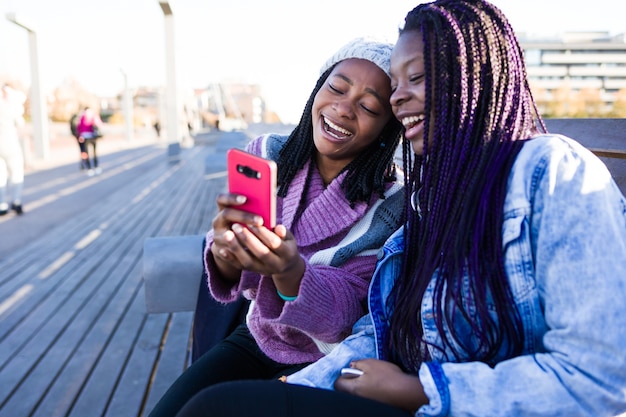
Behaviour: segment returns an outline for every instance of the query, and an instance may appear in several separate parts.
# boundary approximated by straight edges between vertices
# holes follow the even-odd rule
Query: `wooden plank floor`
[[[142,254],[144,239],[154,236],[173,236],[206,233],[215,211],[215,196],[225,185],[224,150],[232,146],[242,146],[248,140],[244,133],[215,133],[216,137],[202,145],[182,150],[180,164],[167,164],[164,148],[147,148],[141,156],[145,162],[140,174],[123,169],[130,161],[122,155],[104,172],[110,175],[128,176],[117,190],[86,211],[61,222],[23,248],[0,260],[0,417],[45,416],[144,416],[189,362],[192,313],[146,314],[142,278]],[[58,189],[63,189],[63,179],[49,178]],[[205,167],[207,159],[212,161],[207,172]],[[134,163],[140,158],[134,154]]]

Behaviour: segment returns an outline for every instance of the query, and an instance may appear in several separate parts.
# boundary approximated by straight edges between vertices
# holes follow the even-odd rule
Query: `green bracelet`
[[[297,296],[287,296],[283,295],[278,289],[276,291],[278,295],[282,300],[287,301],[292,301],[296,300]]]

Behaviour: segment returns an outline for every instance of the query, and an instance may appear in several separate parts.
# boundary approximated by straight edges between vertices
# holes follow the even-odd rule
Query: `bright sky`
[[[372,36],[394,42],[398,28],[407,12],[420,0],[327,0],[305,1],[281,0],[170,0],[174,18],[178,86],[182,92],[204,87],[214,82],[235,81],[260,84],[270,107],[286,122],[296,123],[319,74],[319,68],[336,49],[356,36]],[[7,13],[14,13],[37,32],[42,88],[48,94],[66,78],[74,78],[87,89],[101,95],[115,95],[123,89],[123,70],[127,75],[130,88],[165,85],[165,34],[163,14],[157,0],[0,0],[0,77],[9,77],[30,85],[29,45],[27,32],[5,18]],[[607,31],[613,34],[626,32],[625,0],[492,0],[508,16],[516,30],[537,34],[549,34],[579,30]]]

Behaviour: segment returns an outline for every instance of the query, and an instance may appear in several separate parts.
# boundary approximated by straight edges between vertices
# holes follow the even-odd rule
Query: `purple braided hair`
[[[419,30],[424,40],[426,99],[426,116],[424,132],[433,132],[424,142],[424,155],[413,162],[406,154],[410,152],[409,143],[404,143],[404,169],[407,174],[407,197],[403,272],[396,282],[387,304],[390,308],[390,331],[387,348],[388,356],[406,370],[416,372],[422,362],[430,359],[432,349],[451,352],[461,360],[478,360],[492,365],[502,358],[518,355],[524,344],[523,327],[505,271],[502,244],[503,208],[509,174],[514,161],[525,140],[546,129],[539,115],[528,84],[522,52],[511,26],[503,14],[491,4],[482,0],[441,0],[418,6],[407,14],[401,33]],[[431,296],[435,323],[441,339],[440,345],[425,341],[422,325],[422,304],[427,293]],[[417,195],[420,205],[420,214],[411,208],[412,195]],[[449,333],[444,332],[444,323],[464,324],[448,327]]]

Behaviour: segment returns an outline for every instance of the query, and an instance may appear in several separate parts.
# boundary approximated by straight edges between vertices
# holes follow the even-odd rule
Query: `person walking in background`
[[[155,120],[154,124],[153,122],[153,127],[155,130],[158,139],[159,137],[160,139],[161,127],[159,120]]]
[[[14,89],[9,84],[3,84],[0,93],[0,216],[6,215],[11,208],[20,216],[23,212],[21,199],[24,179],[24,156],[18,133],[17,127],[24,124],[24,104],[27,97],[22,93]]]
[[[97,151],[97,139],[101,137],[100,131],[101,133],[102,122],[99,116],[94,110],[89,107],[85,107],[80,118],[77,128],[78,140],[81,151],[81,161],[89,176],[101,173],[101,169],[98,164]],[[89,148],[91,145],[91,154],[92,160],[90,163]]]
[[[88,155],[85,141],[80,141],[80,136],[78,131],[78,127],[80,120],[82,116],[82,111],[78,111],[71,116],[69,121],[70,129],[71,133],[75,138],[79,147],[80,153],[80,170],[84,170],[88,169],[86,159],[88,159]]]

